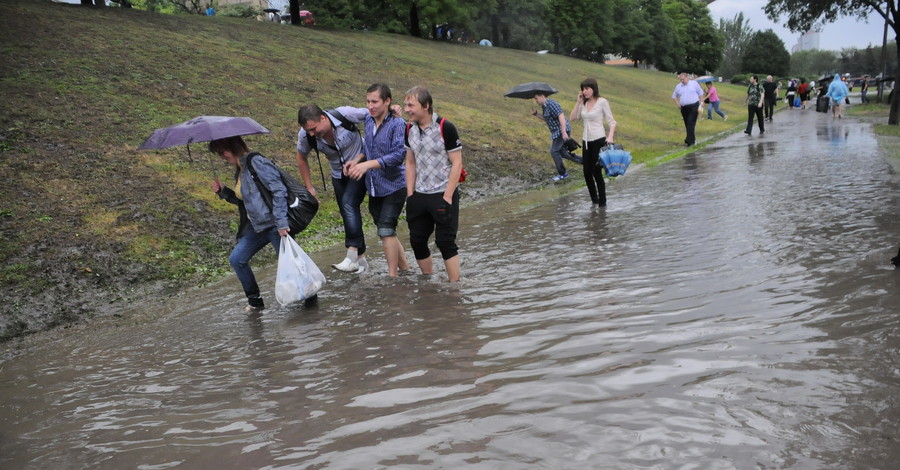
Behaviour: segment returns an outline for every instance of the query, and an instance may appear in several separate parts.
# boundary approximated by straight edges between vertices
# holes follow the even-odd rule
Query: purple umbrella
[[[270,131],[249,117],[200,116],[188,121],[172,126],[155,130],[138,148],[138,150],[151,149],[161,149],[179,145],[186,145],[197,142],[206,142],[229,137],[269,133]]]

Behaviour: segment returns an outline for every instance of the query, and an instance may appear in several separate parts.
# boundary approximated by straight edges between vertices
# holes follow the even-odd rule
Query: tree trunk
[[[300,9],[299,6],[299,0],[289,0],[289,4],[290,24],[293,25],[301,25],[301,20],[299,14]]]
[[[493,44],[500,45],[500,41],[499,28],[500,22],[499,15],[495,14],[491,16],[491,40]]]
[[[900,94],[896,90],[896,82],[897,78],[900,78],[900,47],[897,47],[897,64],[895,68],[894,77],[895,88],[892,90],[891,94],[893,97],[890,104],[890,111],[888,121],[888,125],[900,125]]]
[[[409,14],[409,20],[410,24],[409,27],[410,35],[416,37],[421,37],[421,31],[419,23],[418,6],[416,2],[413,2],[410,7]]]

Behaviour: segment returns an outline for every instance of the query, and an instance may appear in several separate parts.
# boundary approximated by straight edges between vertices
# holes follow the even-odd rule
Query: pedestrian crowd
[[[335,200],[343,222],[346,255],[331,267],[339,271],[359,274],[369,270],[361,206],[368,195],[368,210],[381,241],[389,276],[394,277],[410,269],[403,243],[396,234],[399,219],[405,207],[410,247],[422,275],[435,273],[429,243],[432,236],[442,258],[449,282],[460,280],[460,254],[456,242],[459,225],[459,185],[464,179],[461,140],[455,125],[435,112],[432,95],[424,87],[413,87],[404,94],[402,107],[394,103],[391,88],[378,82],[367,89],[365,109],[348,105],[326,110],[313,103],[299,107],[296,161],[302,181],[313,198],[317,198],[308,158],[313,152],[326,158]],[[210,141],[209,150],[235,167],[233,189],[215,179],[213,189],[220,198],[238,206],[240,218],[236,245],[228,259],[246,294],[250,311],[265,307],[250,262],[253,256],[269,244],[278,252],[282,237],[298,235],[290,232],[288,190],[280,169],[268,158],[250,150],[240,136]],[[603,208],[607,201],[601,153],[614,144],[617,125],[608,100],[601,96],[598,80],[589,77],[581,82],[575,105],[567,117],[559,103],[548,97],[553,92],[536,90],[532,96],[540,111],[532,107],[531,114],[544,122],[550,132],[550,154],[556,170],[553,182],[569,178],[564,159],[580,164],[592,204]],[[714,82],[706,81],[706,90],[683,72],[671,96],[684,121],[686,147],[696,144],[695,127],[706,103],[708,121],[714,112],[727,121]],[[770,74],[762,84],[754,74],[745,94],[749,118],[744,132],[750,136],[756,118],[760,136],[765,133],[765,121],[772,121],[780,87]],[[833,113],[840,119],[847,88],[838,75],[826,88],[820,83],[819,93],[831,100]],[[790,81],[787,91],[788,106],[805,109],[815,83]],[[583,121],[581,157],[573,152],[579,145],[572,137],[571,121]]]
[[[431,94],[424,87],[414,87],[405,93],[402,109],[410,121],[404,121],[387,85],[375,83],[367,89],[365,108],[345,106],[325,111],[314,103],[301,106],[298,112],[297,164],[303,183],[313,196],[317,196],[311,177],[309,155],[314,151],[326,157],[335,198],[343,221],[346,256],[332,267],[342,272],[363,273],[368,269],[361,205],[368,194],[368,209],[383,245],[389,275],[393,277],[410,268],[403,245],[395,231],[405,205],[410,246],[422,274],[434,274],[429,243],[432,234],[443,259],[448,278],[452,283],[460,279],[460,259],[456,242],[459,218],[459,185],[462,174],[462,143],[455,126],[435,112]],[[265,307],[257,282],[249,264],[254,255],[270,244],[278,252],[283,237],[298,235],[290,232],[287,214],[291,203],[281,170],[268,158],[250,150],[240,135],[211,141],[208,149],[235,167],[234,187],[230,188],[216,179],[212,187],[219,197],[238,206],[240,218],[236,245],[228,259],[248,299],[247,310],[259,310]],[[364,136],[358,131],[361,125],[365,130]]]

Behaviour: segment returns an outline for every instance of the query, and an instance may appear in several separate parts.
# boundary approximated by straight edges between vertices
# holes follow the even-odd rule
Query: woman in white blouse
[[[580,83],[580,92],[575,106],[570,115],[570,121],[583,120],[583,165],[584,177],[593,203],[602,206],[606,206],[605,184],[602,173],[602,164],[598,164],[601,149],[607,145],[613,143],[616,126],[616,122],[611,112],[608,100],[599,96],[599,89],[597,80],[593,78],[588,78]],[[609,128],[608,135],[604,127],[604,120]]]

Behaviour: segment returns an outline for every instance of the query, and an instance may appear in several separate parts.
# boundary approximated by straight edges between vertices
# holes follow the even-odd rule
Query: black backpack
[[[350,121],[338,111],[334,109],[324,111],[333,116],[339,120],[340,126],[349,131],[357,133],[360,132],[357,124]],[[306,137],[309,146],[318,153],[317,138],[313,135],[307,134]]]
[[[288,215],[290,235],[295,236],[307,227],[317,213],[319,204],[316,198],[312,196],[308,189],[295,178],[276,166],[281,176],[282,183],[287,187]],[[260,183],[255,169],[252,164],[253,157],[261,154],[252,151],[247,157],[248,168],[258,188],[265,203],[271,211],[273,206],[271,190]]]
[[[359,129],[356,123],[350,121],[338,111],[335,108],[330,110],[326,110],[326,113],[330,114],[338,119],[340,123],[340,126],[349,131],[359,134]],[[311,149],[315,150],[323,184],[323,190],[327,192],[327,186],[325,182],[325,174],[322,168],[321,160],[321,156],[318,150],[317,141],[316,137],[307,133],[306,136],[307,142]]]

